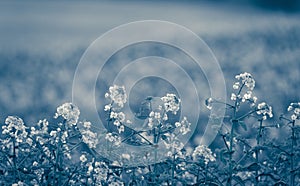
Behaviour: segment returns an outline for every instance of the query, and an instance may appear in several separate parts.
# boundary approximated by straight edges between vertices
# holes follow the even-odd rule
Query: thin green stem
[[[291,157],[290,172],[291,176],[290,174],[290,185],[293,186],[295,185],[295,180],[294,165],[294,148],[296,143],[295,128],[295,119],[292,123],[292,128],[291,126],[292,132],[292,137],[291,152]]]

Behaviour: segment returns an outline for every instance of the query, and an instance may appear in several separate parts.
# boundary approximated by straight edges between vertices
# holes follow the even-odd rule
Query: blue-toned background
[[[72,82],[76,67],[82,55],[91,42],[107,31],[117,26],[133,21],[148,19],[166,20],[182,25],[192,30],[204,40],[212,50],[217,58],[224,73],[229,94],[230,93],[234,75],[245,71],[252,73],[257,82],[255,92],[259,99],[267,102],[274,107],[276,116],[285,111],[291,101],[299,101],[300,59],[300,2],[293,0],[262,1],[254,0],[243,1],[231,0],[217,0],[213,1],[103,1],[99,2],[91,1],[84,2],[78,1],[71,2],[45,1],[41,2],[33,1],[0,1],[0,120],[2,124],[8,115],[17,115],[23,118],[26,123],[33,123],[43,118],[51,118],[57,106],[67,101],[71,101]],[[207,117],[208,112],[202,104],[202,117]],[[210,97],[204,90],[202,97]]]

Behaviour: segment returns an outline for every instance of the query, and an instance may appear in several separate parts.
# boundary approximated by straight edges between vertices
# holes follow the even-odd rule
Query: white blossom
[[[110,87],[109,88],[109,92],[105,94],[105,96],[108,100],[109,99],[115,104],[119,107],[121,108],[125,106],[124,105],[127,101],[127,97],[126,93],[125,88],[124,86],[120,86],[114,85]],[[108,109],[108,107],[105,108]]]
[[[210,162],[216,161],[216,159],[211,150],[211,149],[204,145],[200,145],[198,146],[194,149],[194,150],[192,154],[192,156],[195,161],[204,160],[205,164],[208,164]]]
[[[296,102],[294,103],[290,103],[290,104],[287,110],[289,111],[287,112],[289,112],[293,111],[291,115],[291,119],[294,121],[298,119],[300,119],[300,102],[296,103]]]
[[[78,107],[71,103],[64,103],[64,104],[58,107],[56,112],[54,118],[58,118],[60,116],[64,118],[70,126],[75,125],[77,124],[79,117],[80,113],[80,109],[79,111]]]
[[[167,95],[161,98],[161,99],[164,103],[164,108],[166,112],[170,112],[169,111],[173,113],[174,114],[178,113],[177,112],[180,108],[180,104],[181,100],[174,94],[165,94]]]
[[[262,115],[262,119],[265,120],[267,119],[267,115],[270,119],[271,118],[273,117],[272,109],[273,108],[264,102],[263,102],[259,104],[258,104],[256,113],[259,115]]]

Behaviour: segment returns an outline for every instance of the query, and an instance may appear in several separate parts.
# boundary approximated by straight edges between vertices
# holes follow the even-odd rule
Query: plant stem
[[[259,128],[258,133],[256,139],[257,148],[260,145],[260,139],[262,135],[261,135],[263,127],[262,125],[263,121],[261,118],[259,121],[260,122],[259,124]],[[255,161],[257,165],[259,162],[259,150],[257,149],[255,151]],[[256,185],[258,185],[259,181],[258,169],[257,171],[256,169],[255,173],[255,177]]]
[[[290,178],[290,185],[293,186],[295,185],[294,178],[295,180],[294,169],[294,149],[296,141],[295,132],[295,119],[292,123],[292,128],[291,126],[292,132],[292,138],[291,151],[291,155],[290,153],[291,157],[290,172],[291,176],[290,174],[291,177]]]

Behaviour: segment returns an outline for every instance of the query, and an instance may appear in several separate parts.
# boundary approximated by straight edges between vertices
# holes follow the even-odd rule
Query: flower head
[[[191,122],[190,124],[186,117],[185,116],[181,122],[176,122],[175,124],[176,128],[178,128],[180,133],[183,135],[184,135],[191,131],[190,126],[191,126]]]
[[[16,139],[18,141],[16,142],[21,142],[27,137],[28,133],[26,132],[26,128],[22,119],[16,116],[8,116],[5,121],[5,124],[7,125],[2,126],[2,134],[7,135],[8,135],[11,137]]]
[[[98,144],[98,138],[97,133],[96,133],[92,131],[91,130],[91,124],[92,126],[91,122],[86,121],[82,123],[81,123],[83,127],[79,129],[80,132],[82,137],[82,141],[90,147],[88,148],[96,148],[96,147]]]
[[[255,81],[250,73],[245,72],[240,74],[235,76],[235,77],[238,81],[234,83],[233,88],[233,89],[237,91],[236,93],[232,93],[231,96],[231,100],[236,101],[237,101],[237,105],[240,105],[240,102],[248,102],[252,107],[255,106],[257,99],[257,97],[253,96],[252,92],[255,86]]]
[[[112,143],[116,146],[119,146],[121,143],[121,137],[116,134],[111,133],[107,133],[105,137],[105,139]]]
[[[268,115],[269,118],[271,118],[273,117],[272,109],[273,108],[264,102],[263,102],[259,104],[258,104],[256,113],[259,115],[260,115],[264,116],[261,118],[264,120],[266,120]]]
[[[240,88],[241,84],[246,86],[249,90],[253,90],[255,86],[255,81],[250,73],[245,72],[235,76],[236,79],[240,81],[235,83],[234,82],[233,88],[236,89]]]
[[[177,112],[180,108],[180,104],[181,100],[174,94],[167,94],[167,95],[161,98],[161,99],[164,103],[164,108],[166,112],[170,112],[169,111],[173,113],[174,114],[178,113]]]
[[[125,88],[124,86],[119,86],[116,85],[109,87],[109,92],[105,94],[105,96],[108,100],[109,99],[119,107],[122,108],[126,102],[127,101],[127,97],[126,93]],[[106,111],[108,108],[109,107],[106,107]]]
[[[291,117],[292,120],[294,121],[298,119],[299,121],[300,117],[300,102],[296,103],[290,103],[290,104],[287,110],[289,111],[287,112],[289,112],[293,111]]]
[[[68,126],[76,125],[78,121],[80,113],[80,109],[79,111],[78,107],[71,103],[64,103],[64,104],[58,107],[56,112],[54,118],[59,118],[57,117],[61,116],[68,122],[66,123],[70,125]]]
[[[204,163],[207,164],[210,162],[216,161],[216,159],[214,155],[212,153],[211,149],[204,145],[200,145],[198,146],[194,149],[194,150],[192,154],[193,159],[197,161],[202,160],[204,159]]]

